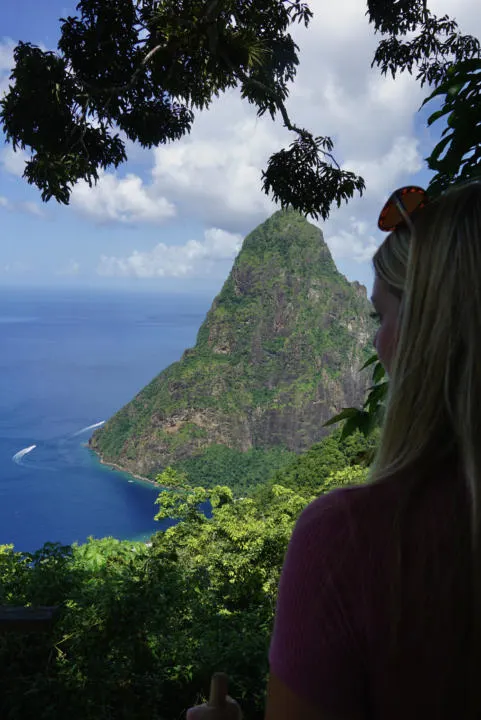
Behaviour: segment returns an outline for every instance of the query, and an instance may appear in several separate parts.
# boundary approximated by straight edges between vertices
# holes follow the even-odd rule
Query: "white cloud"
[[[0,99],[8,88],[10,72],[13,66],[13,51],[15,44],[12,39],[3,37],[5,38],[0,39]]]
[[[397,182],[407,182],[422,166],[420,143],[415,135],[414,116],[422,101],[423,93],[414,79],[406,74],[394,80],[369,67],[378,41],[365,16],[365,6],[357,0],[340,0],[316,14],[309,29],[297,28],[294,33],[300,48],[301,65],[287,105],[292,120],[318,134],[331,136],[335,142],[335,157],[343,167],[363,174],[368,187],[360,205],[354,198],[355,214],[362,218],[374,215],[374,210]],[[225,227],[228,231],[246,233],[275,209],[273,202],[263,194],[261,176],[270,154],[292,143],[295,137],[281,126],[281,119],[274,125],[269,118],[257,119],[252,108],[241,101],[237,92],[231,92],[217,100],[210,111],[198,115],[190,136],[174,144],[154,149],[153,187],[161,194],[173,200],[182,214],[193,216],[209,225]],[[351,208],[334,209],[329,236],[343,237],[336,225],[348,223],[353,212]]]
[[[30,201],[13,201],[3,196],[0,196],[0,206],[11,212],[17,211],[33,215],[41,218],[45,218],[46,214],[43,208],[37,203]]]
[[[242,106],[237,94],[230,94],[217,102],[215,110],[198,117],[198,126],[189,137],[177,143],[154,149],[155,164],[153,170],[154,188],[172,198],[185,213],[194,213],[207,223],[227,227],[232,231],[246,230],[246,224],[260,221],[276,209],[274,203],[260,189],[262,168],[270,155],[281,147],[278,137],[278,132],[268,120],[259,121]]]
[[[23,175],[25,164],[29,159],[29,154],[25,151],[20,149],[16,151],[9,145],[1,154],[0,161],[2,166],[5,171],[13,175],[21,177]]]
[[[44,209],[37,203],[30,201],[21,202],[16,204],[16,207],[21,211],[35,216],[40,218],[44,218],[46,214]]]
[[[291,86],[287,107],[292,120],[318,134],[331,136],[335,142],[335,156],[343,168],[353,170],[363,175],[368,186],[363,198],[356,197],[340,209],[334,208],[328,222],[320,224],[336,260],[353,259],[361,263],[369,257],[381,237],[376,228],[377,215],[382,204],[394,187],[409,182],[424,165],[422,158],[428,155],[430,136],[415,127],[416,113],[428,91],[407,74],[397,78],[383,77],[371,63],[380,35],[375,36],[365,14],[365,3],[354,0],[339,0],[317,9],[318,2],[313,0],[314,18],[308,30],[300,26],[292,30],[300,49],[300,64],[297,78]],[[132,172],[123,178],[111,173],[102,175],[96,188],[79,182],[72,195],[72,208],[95,222],[142,223],[160,224],[174,216],[203,224],[207,228],[223,228],[231,237],[246,233],[275,209],[273,202],[261,190],[261,174],[271,153],[288,146],[295,136],[267,117],[257,119],[253,108],[241,100],[237,91],[231,91],[214,102],[210,110],[197,115],[191,134],[179,141],[157,148],[151,153],[128,146]],[[207,267],[212,270],[214,261],[207,253],[208,237],[200,241],[190,241],[181,246],[171,246],[167,241],[146,252],[142,246],[120,258],[111,252],[103,256],[98,271],[104,274],[144,277],[189,277]],[[430,0],[430,8],[440,15],[446,12],[456,17],[463,32],[481,35],[481,17],[478,0],[457,0],[454,9],[452,0]],[[0,44],[0,88],[3,69],[10,69],[13,40]],[[146,168],[144,161],[150,155],[152,168]],[[9,158],[19,171],[19,158]]]
[[[74,259],[70,259],[66,266],[61,268],[57,271],[57,275],[64,276],[73,276],[77,275],[80,271],[81,267],[79,263]]]
[[[102,256],[97,270],[99,275],[108,276],[145,278],[166,277],[199,277],[214,273],[217,265],[222,275],[226,273],[228,265],[239,251],[242,243],[242,236],[230,233],[218,228],[211,228],[205,231],[203,240],[190,240],[183,245],[168,245],[164,243],[160,243],[151,250],[143,252],[135,250],[127,257],[114,257]]]
[[[396,138],[389,149],[385,154],[374,159],[349,159],[345,161],[345,166],[363,176],[370,193],[374,194],[378,197],[382,196],[388,188],[392,188],[400,178],[415,174],[421,170],[423,165],[419,150],[419,141],[413,137],[400,136]]]
[[[158,223],[172,217],[176,214],[175,206],[164,197],[154,193],[151,188],[145,185],[140,177],[130,173],[125,178],[119,179],[115,174],[103,174],[96,186],[90,188],[87,182],[82,181],[77,184],[72,192],[71,201],[72,206],[80,213],[92,219],[102,223],[109,222],[134,223],[143,222]]]
[[[422,158],[426,153],[413,121],[427,91],[421,89],[415,79],[407,74],[392,79],[370,65],[380,37],[375,35],[365,16],[365,5],[357,0],[339,0],[316,13],[308,30],[300,26],[294,29],[295,40],[299,44],[301,64],[287,106],[292,120],[318,134],[331,136],[335,142],[335,156],[343,168],[354,170],[365,178],[367,187],[364,197],[354,197],[347,206],[333,209],[329,222],[321,224],[335,258],[364,262],[372,253],[381,238],[375,226],[379,209],[393,187],[409,182],[423,166]],[[146,185],[137,177],[138,189],[145,191],[152,202],[155,198],[175,204],[180,216],[199,221],[208,227],[221,227],[230,232],[245,234],[275,210],[274,202],[261,191],[261,174],[271,154],[293,141],[295,136],[282,127],[280,118],[273,124],[269,117],[256,118],[254,109],[241,100],[238,91],[231,91],[214,102],[210,110],[198,114],[190,135],[177,142],[153,150],[152,181]],[[192,266],[189,254],[193,247],[186,243],[179,257],[179,248],[159,244],[154,262],[152,253],[135,252],[124,258],[102,258],[101,272],[146,275],[158,272],[147,267],[146,258],[162,273],[190,274]],[[471,15],[476,13],[476,0],[460,0]],[[447,0],[434,0],[432,5],[435,12]],[[105,201],[101,212],[107,214]]]
[[[3,272],[7,274],[13,275],[17,275],[24,274],[30,271],[30,266],[25,263],[21,261],[14,261],[3,266]]]
[[[481,36],[481,15],[479,11],[479,3],[475,0],[456,0],[455,4],[450,0],[430,0],[429,7],[439,16],[447,14],[455,18],[458,23],[461,32],[465,34],[470,34],[480,38]]]
[[[370,225],[351,216],[349,223],[346,227],[341,229],[335,234],[325,236],[325,239],[332,253],[335,262],[346,259],[361,263],[369,261],[372,257],[378,245],[377,239],[370,232]]]
[[[0,40],[0,71],[10,70],[13,64],[13,51],[15,44],[13,40],[5,37]]]

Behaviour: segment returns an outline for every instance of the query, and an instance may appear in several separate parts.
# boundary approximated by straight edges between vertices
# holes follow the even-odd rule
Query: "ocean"
[[[86,445],[94,427],[103,422],[128,401],[159,372],[195,343],[196,333],[213,299],[206,296],[170,295],[158,293],[52,289],[32,290],[0,288],[0,544],[13,544],[18,550],[33,551],[48,541],[67,544],[109,536],[121,539],[146,539],[155,531],[165,526],[153,520],[158,488],[101,465]]]

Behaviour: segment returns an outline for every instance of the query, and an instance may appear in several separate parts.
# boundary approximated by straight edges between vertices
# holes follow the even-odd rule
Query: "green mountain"
[[[253,464],[259,469],[259,454],[264,453],[270,470],[285,464],[287,451],[301,452],[326,434],[323,423],[342,407],[361,402],[367,381],[358,371],[368,354],[373,329],[365,287],[351,283],[337,270],[320,230],[296,212],[290,210],[278,212],[248,235],[228,277],[199,330],[195,347],[185,351],[181,359],[164,370],[92,436],[91,446],[103,460],[143,476],[153,477],[168,465],[193,468],[192,463],[205,469],[211,460],[219,466],[219,456],[230,452],[237,465],[240,457],[253,458]]]

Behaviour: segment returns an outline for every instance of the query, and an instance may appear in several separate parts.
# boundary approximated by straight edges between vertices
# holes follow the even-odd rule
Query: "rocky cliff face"
[[[127,405],[94,434],[91,445],[104,459],[143,476],[153,476],[168,465],[202,453],[209,444],[219,444],[240,450],[261,447],[283,446],[300,452],[324,436],[323,423],[342,407],[360,403],[367,381],[359,372],[369,347],[373,330],[365,288],[357,283],[350,283],[337,270],[320,230],[293,211],[282,211],[275,214],[248,236],[219,295],[215,299],[199,331],[195,347],[185,351],[181,359],[163,371]]]

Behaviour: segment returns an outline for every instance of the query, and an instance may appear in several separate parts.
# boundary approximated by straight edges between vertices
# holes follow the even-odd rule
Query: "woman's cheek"
[[[393,355],[395,350],[395,341],[396,335],[395,328],[388,325],[381,325],[376,334],[374,342],[377,353],[381,362],[388,373],[389,371]]]

